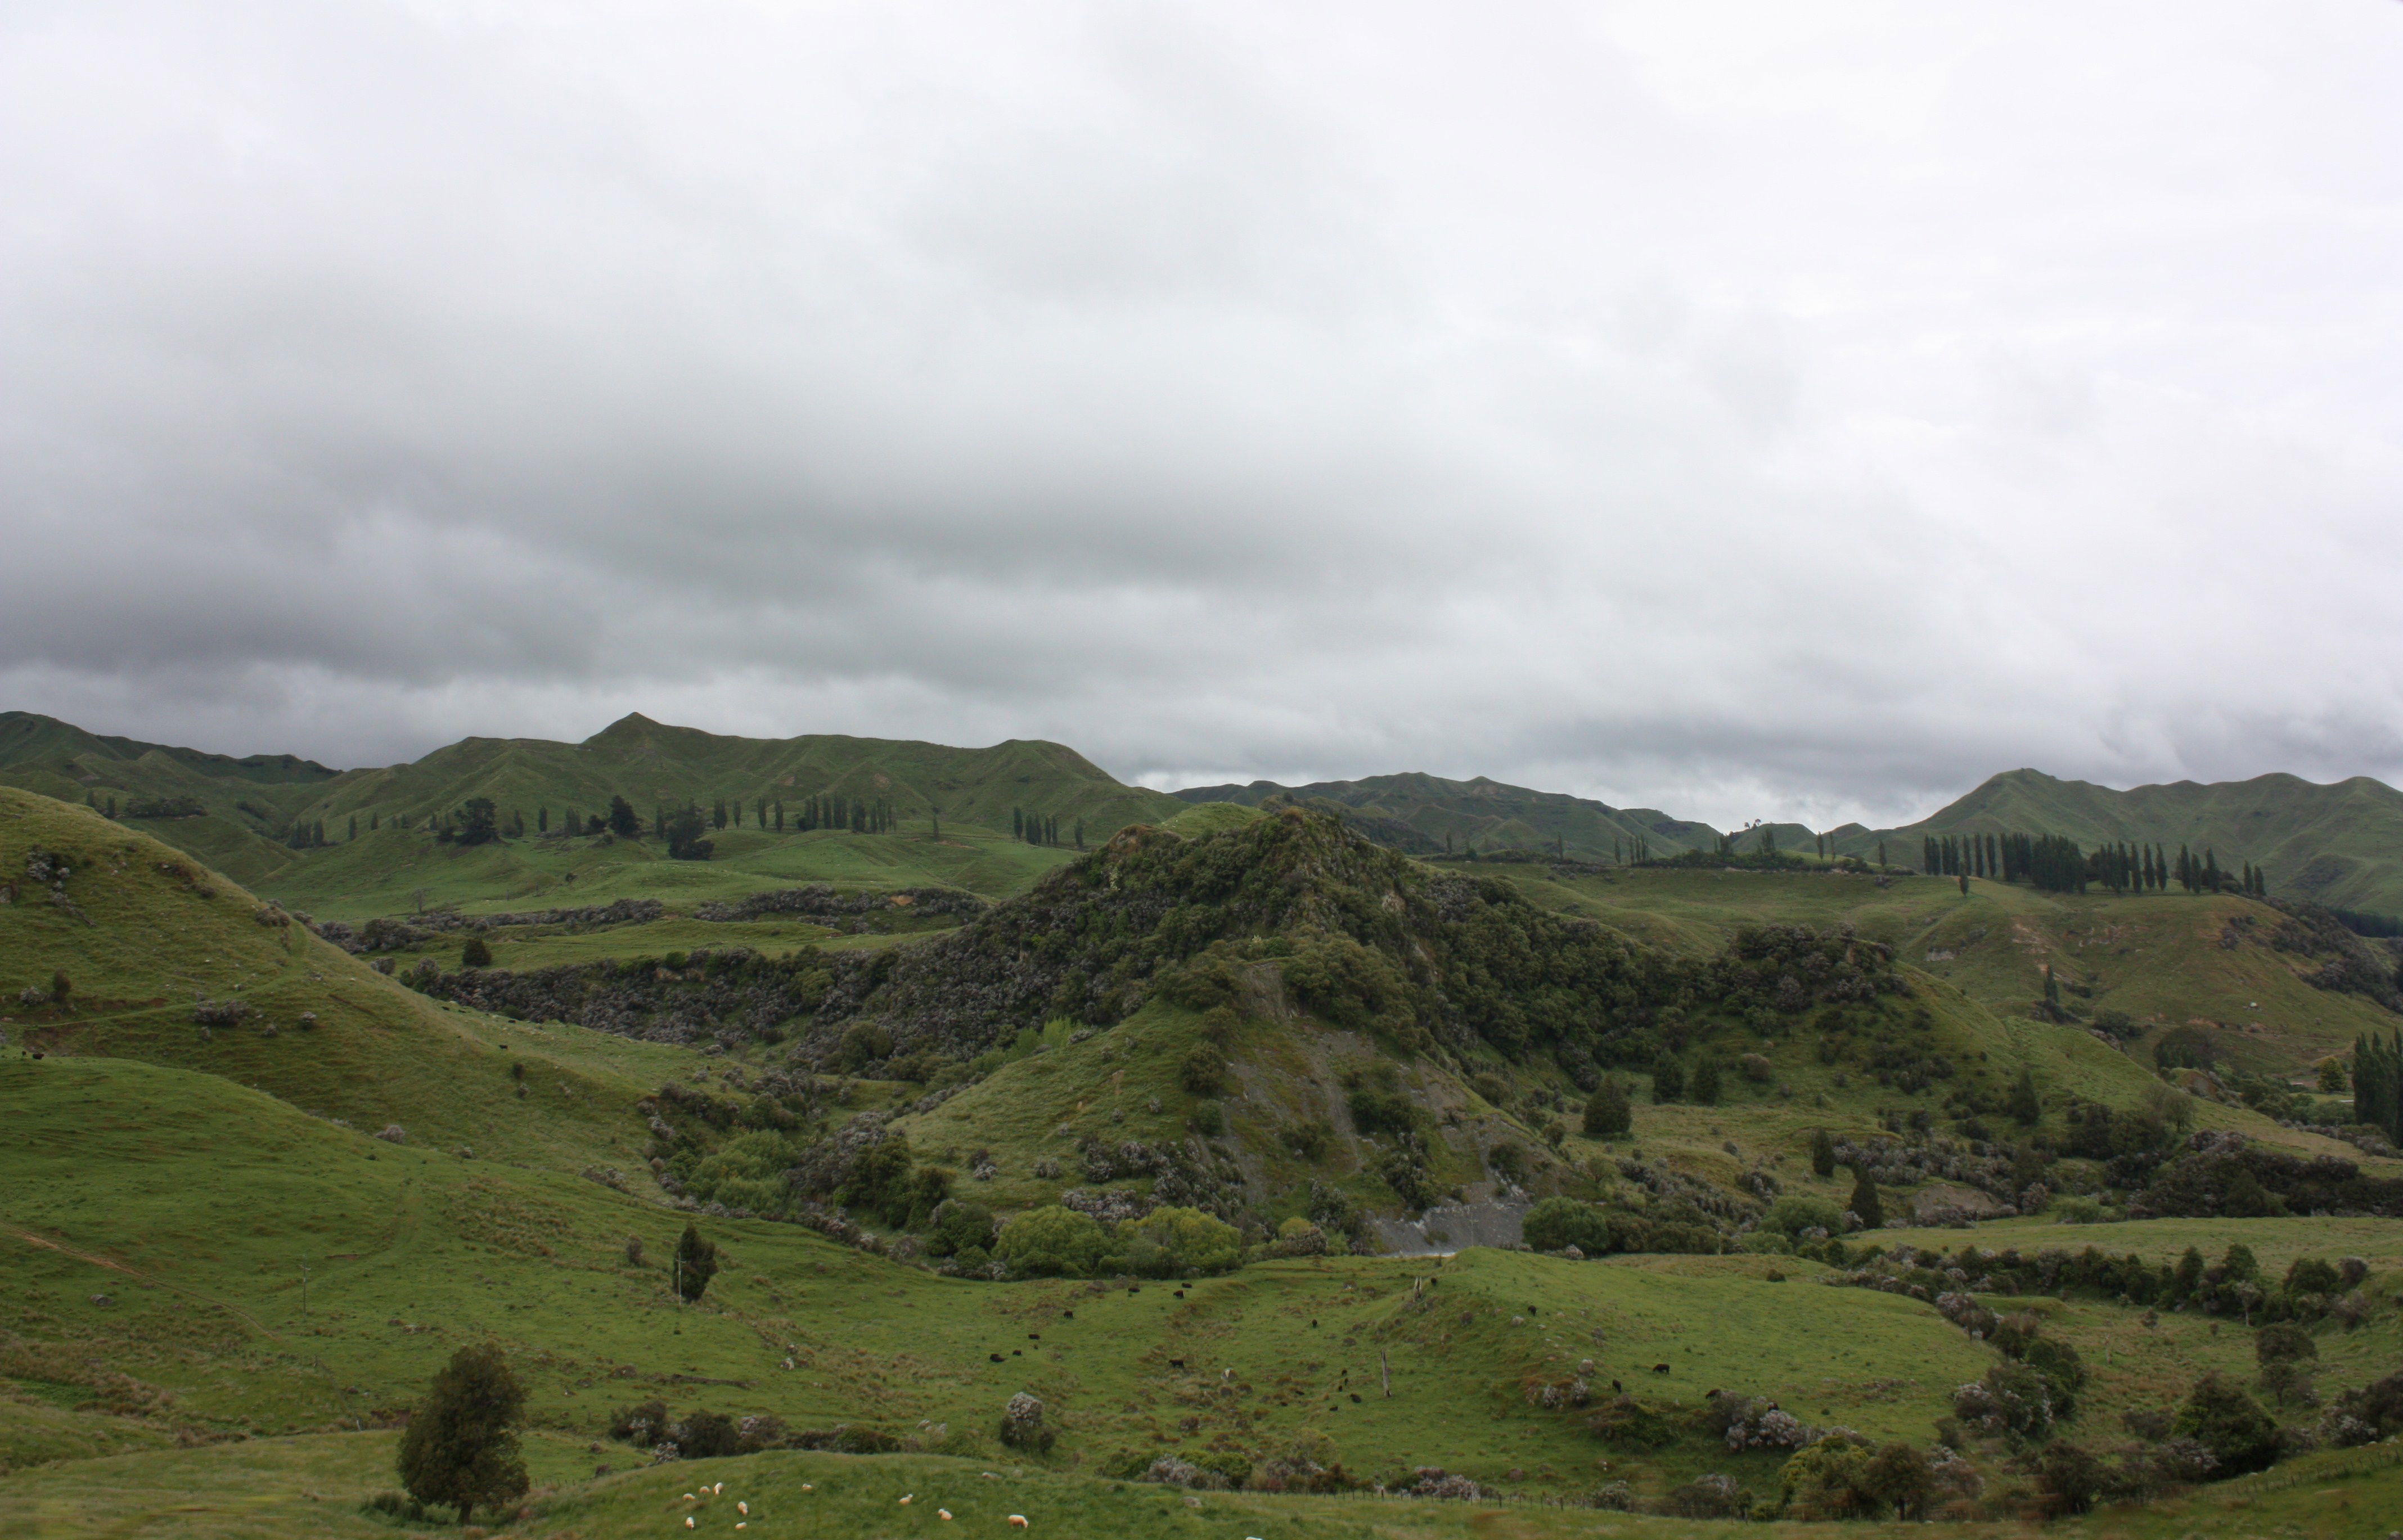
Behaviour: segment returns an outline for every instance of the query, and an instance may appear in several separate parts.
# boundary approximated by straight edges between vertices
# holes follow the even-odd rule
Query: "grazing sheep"
[[[1665,1362],[1654,1365],[1652,1372],[1661,1375],[1665,1375],[1671,1373],[1671,1366]]]
[[[1015,1529],[1028,1529],[1028,1522],[1024,1517],[1015,1514],[1007,1516],[1007,1521],[1009,1526]]]

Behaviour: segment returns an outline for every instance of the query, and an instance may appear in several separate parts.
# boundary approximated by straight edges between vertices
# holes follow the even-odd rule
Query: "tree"
[[[498,838],[494,803],[488,798],[478,797],[467,799],[460,811],[460,824],[455,839],[456,843],[472,846],[493,841]]]
[[[1813,1131],[1811,1154],[1813,1173],[1823,1179],[1832,1178],[1836,1170],[1836,1154],[1832,1138],[1828,1131],[1823,1128]]]
[[[397,1475],[410,1494],[422,1503],[456,1506],[463,1526],[477,1506],[497,1507],[525,1494],[530,1485],[515,1429],[521,1423],[525,1396],[496,1343],[461,1348],[434,1378],[424,1401],[410,1416],[397,1452]]]
[[[2219,1460],[2214,1474],[2229,1478],[2263,1468],[2275,1462],[2281,1445],[2278,1426],[2241,1386],[2214,1370],[2198,1381],[2173,1421],[2172,1431],[2177,1436],[2196,1438]]]
[[[703,817],[697,806],[689,804],[684,811],[669,817],[666,823],[666,841],[670,859],[707,861],[714,849],[714,841],[703,837],[705,826]]]
[[[639,836],[641,828],[639,820],[629,801],[623,796],[612,796],[607,817],[607,825],[610,832],[619,839],[633,839]]]
[[[688,1221],[678,1242],[674,1261],[675,1288],[687,1303],[698,1301],[718,1267],[715,1244],[703,1239],[693,1223]]]
[[[2023,1126],[2034,1126],[2041,1117],[2041,1103],[2034,1084],[2031,1071],[2023,1068],[2007,1100],[2006,1112]]]
[[[1855,1185],[1847,1204],[1848,1209],[1858,1216],[1865,1228],[1875,1228],[1883,1226],[1884,1218],[1881,1198],[1866,1168],[1855,1168]]]
[[[1718,1103],[1721,1089],[1720,1070],[1716,1056],[1705,1050],[1698,1056],[1697,1063],[1688,1086],[1688,1099],[1699,1105],[1711,1106]]]
[[[1663,1052],[1655,1063],[1652,1090],[1655,1104],[1665,1104],[1678,1102],[1685,1093],[1685,1072],[1681,1063],[1674,1055]]]
[[[468,968],[490,968],[493,963],[493,955],[485,938],[480,935],[472,935],[462,948],[462,966]]]
[[[1605,1079],[1585,1104],[1582,1122],[1585,1137],[1598,1139],[1611,1139],[1626,1135],[1632,1130],[1632,1108],[1624,1088],[1614,1075]]]
[[[50,986],[50,998],[53,1005],[63,1008],[68,1008],[74,987],[72,979],[63,969],[54,969]]]
[[[1604,1256],[1610,1250],[1615,1240],[1606,1216],[1594,1205],[1561,1195],[1543,1199],[1528,1211],[1522,1222],[1522,1238],[1531,1249],[1540,1252],[1558,1252],[1573,1245],[1589,1256]]]

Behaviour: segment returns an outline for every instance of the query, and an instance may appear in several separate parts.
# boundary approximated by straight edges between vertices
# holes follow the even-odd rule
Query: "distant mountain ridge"
[[[2246,861],[2264,868],[2271,893],[2340,908],[2389,914],[2403,912],[2403,792],[2364,775],[2324,785],[2284,772],[2209,785],[2189,781],[2117,789],[2021,769],[1997,774],[1924,820],[1893,829],[1870,830],[1854,825],[1834,831],[1837,853],[1868,855],[1883,839],[1891,861],[1916,866],[1923,837],[1991,832],[2052,833],[2069,836],[2088,847],[2123,841],[2214,851],[2226,868]]]
[[[1559,850],[1570,859],[1605,860],[1631,858],[1640,839],[1656,855],[1715,848],[1722,831],[1699,822],[1678,819],[1657,809],[1618,809],[1590,798],[1511,785],[1482,777],[1459,782],[1417,771],[1289,786],[1271,782],[1185,788],[1173,794],[1189,802],[1229,802],[1257,807],[1271,797],[1337,804],[1354,825],[1382,841],[1419,853],[1438,853],[1450,848]],[[1773,825],[1781,848],[1809,848],[1813,834],[1801,825]]]

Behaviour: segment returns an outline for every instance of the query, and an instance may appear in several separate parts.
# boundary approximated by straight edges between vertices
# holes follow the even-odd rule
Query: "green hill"
[[[2124,841],[2215,852],[2223,867],[2250,863],[2266,870],[2271,892],[2337,908],[2384,914],[2403,913],[2403,793],[2365,776],[2321,786],[2284,773],[2231,783],[2152,784],[2119,790],[2022,769],[1998,774],[1923,822],[1878,832],[1853,826],[1839,831],[1839,853],[1866,855],[1883,839],[1891,860],[1915,866],[1923,836],[1995,832],[2065,834],[2087,847]]]
[[[1174,796],[1193,803],[1232,803],[1257,807],[1273,798],[1289,803],[1327,804],[1374,839],[1411,853],[1424,854],[1468,849],[1563,850],[1570,858],[1601,861],[1632,854],[1638,839],[1658,854],[1714,848],[1720,831],[1650,809],[1614,809],[1599,801],[1505,784],[1482,777],[1460,782],[1416,772],[1291,786],[1267,782],[1180,789]],[[1794,825],[1795,833],[1807,841],[1808,832]]]

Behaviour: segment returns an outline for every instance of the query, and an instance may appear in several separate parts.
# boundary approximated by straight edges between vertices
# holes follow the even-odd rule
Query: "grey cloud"
[[[2028,6],[1976,18],[1840,7],[469,7],[421,5],[18,7],[0,28],[0,699],[116,731],[368,763],[474,732],[581,736],[627,708],[730,731],[1062,738],[1142,780],[1479,772],[1711,817],[1900,818],[2014,764],[2109,779],[2403,770],[2393,665],[2403,370],[2382,341],[2403,199],[2387,74],[2403,23],[2391,9],[2275,19],[2241,5]]]

